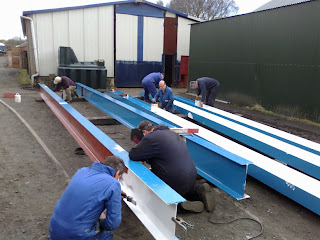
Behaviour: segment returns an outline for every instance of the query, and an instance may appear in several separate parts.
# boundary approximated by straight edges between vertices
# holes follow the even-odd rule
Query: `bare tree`
[[[16,47],[16,46],[21,44],[27,41],[20,38],[16,37],[12,38],[2,42],[6,45],[6,50],[12,49]]]
[[[226,17],[237,13],[239,9],[234,0],[171,0],[166,7],[173,9],[204,20],[213,20],[211,19]]]
[[[158,0],[156,3],[157,5],[164,6],[164,2],[162,0]]]

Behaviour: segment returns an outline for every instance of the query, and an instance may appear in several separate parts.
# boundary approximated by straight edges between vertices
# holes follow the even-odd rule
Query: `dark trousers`
[[[203,199],[202,200],[203,183],[197,180],[190,191],[182,196],[189,201],[202,201]]]
[[[149,100],[149,92],[151,95],[153,99],[155,95],[156,95],[157,91],[157,90],[154,84],[155,83],[150,82],[146,82],[142,81],[142,85],[145,91],[144,98],[145,100]]]
[[[218,92],[219,88],[219,85],[216,86],[212,88],[207,92],[206,99],[206,104],[213,107],[215,102],[216,96]]]

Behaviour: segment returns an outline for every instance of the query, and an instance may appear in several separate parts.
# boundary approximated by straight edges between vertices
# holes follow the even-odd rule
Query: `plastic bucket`
[[[14,99],[15,97],[15,102],[20,103],[21,101],[21,95],[18,93],[16,93]]]

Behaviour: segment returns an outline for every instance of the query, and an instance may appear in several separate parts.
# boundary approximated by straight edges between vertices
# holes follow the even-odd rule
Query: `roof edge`
[[[57,8],[38,10],[23,11],[23,16],[31,15],[34,14],[45,13],[62,11],[66,11],[79,9],[88,8],[99,7],[103,6],[116,5],[132,3],[140,3],[152,6],[175,14],[181,17],[191,19],[195,21],[200,21],[198,20],[193,18],[184,13],[162,6],[143,0],[129,0],[125,1],[117,1],[113,2],[99,3],[87,5],[82,5],[69,7]]]

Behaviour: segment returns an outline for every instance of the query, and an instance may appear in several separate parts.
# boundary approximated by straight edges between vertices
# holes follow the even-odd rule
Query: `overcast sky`
[[[24,37],[21,28],[21,24],[20,17],[23,11],[47,9],[61,7],[74,6],[87,5],[95,3],[111,2],[115,2],[117,0],[7,0],[6,2],[2,1],[1,11],[0,18],[0,39],[10,39],[14,37]],[[240,7],[238,14],[246,13],[256,9],[270,0],[235,0],[236,4]],[[157,0],[147,0],[150,2],[156,3]],[[166,4],[169,0],[163,0]]]

